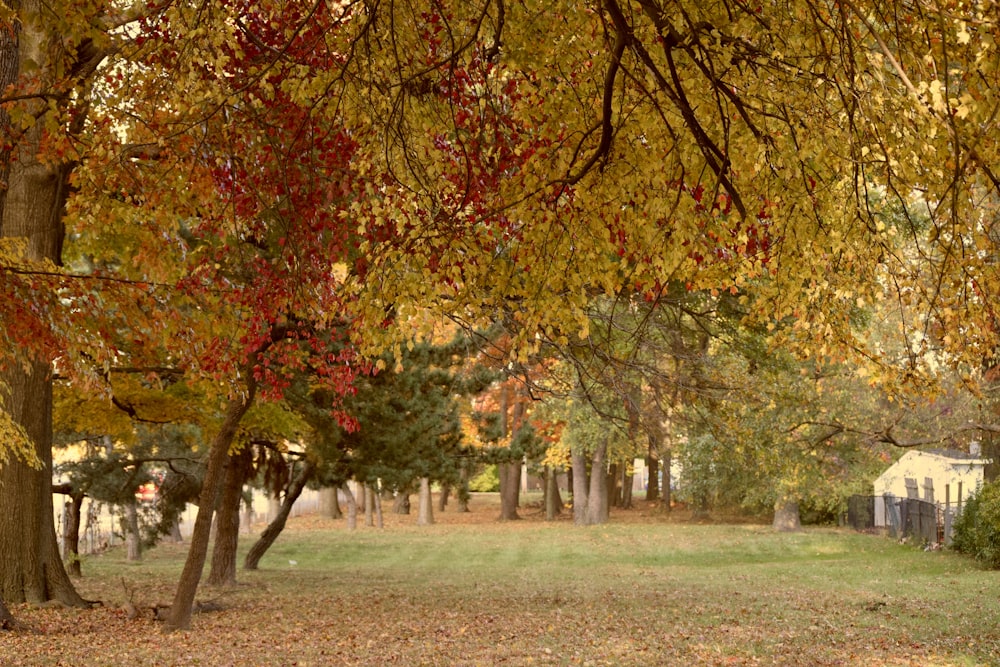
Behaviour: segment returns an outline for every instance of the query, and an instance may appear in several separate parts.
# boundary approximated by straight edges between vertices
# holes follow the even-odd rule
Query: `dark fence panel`
[[[950,537],[943,522],[944,517],[936,504],[916,499],[899,498],[892,496],[865,496],[857,495],[849,498],[845,524],[859,531],[868,531],[878,529],[886,530],[890,536],[898,538],[909,537],[923,542],[937,543]]]
[[[848,498],[847,524],[856,530],[862,531],[874,529],[876,527],[875,516],[875,497],[855,495]]]
[[[933,503],[914,499],[901,499],[900,504],[904,531],[903,535],[928,543],[937,543],[939,539],[938,507]]]

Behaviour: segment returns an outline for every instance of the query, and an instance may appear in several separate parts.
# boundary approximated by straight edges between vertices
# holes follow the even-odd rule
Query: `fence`
[[[890,536],[898,538],[908,537],[925,543],[950,543],[954,521],[961,509],[946,505],[942,507],[934,503],[910,498],[898,498],[892,495],[880,496],[856,496],[849,497],[845,523],[859,531],[886,531]]]

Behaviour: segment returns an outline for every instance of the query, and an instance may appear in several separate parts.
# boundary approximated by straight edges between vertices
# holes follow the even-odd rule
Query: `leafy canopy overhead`
[[[534,335],[586,334],[585,307],[594,294],[655,289],[673,280],[696,289],[752,291],[755,317],[798,323],[786,342],[824,353],[870,353],[851,331],[853,309],[883,298],[904,299],[920,316],[904,333],[959,325],[955,315],[979,325],[944,342],[956,353],[974,358],[994,348],[996,332],[990,302],[996,288],[992,231],[998,154],[989,128],[1000,107],[992,84],[997,74],[997,18],[989,3],[883,2],[617,2],[370,3],[351,5],[338,50],[348,56],[338,82],[346,121],[359,142],[368,189],[354,207],[366,261],[355,277],[362,317],[374,323],[430,302],[470,320],[492,317],[500,304],[510,305],[510,325],[521,333],[521,352],[534,346]],[[890,227],[881,218],[885,205],[927,216],[929,226]],[[932,267],[933,283],[914,269],[915,260]]]
[[[212,377],[233,377],[249,359],[256,378],[280,393],[285,369],[320,362],[343,392],[350,378],[346,345],[331,355],[315,332],[348,322],[368,353],[409,335],[425,306],[472,326],[500,317],[517,338],[511,354],[524,360],[545,339],[564,343],[589,334],[588,306],[596,295],[646,295],[674,286],[736,293],[755,316],[804,352],[882,360],[851,328],[857,308],[886,298],[911,315],[900,319],[901,336],[934,338],[961,360],[992,357],[998,330],[992,308],[1000,282],[993,260],[998,147],[991,129],[997,115],[997,12],[991,2],[805,1],[747,4],[735,0],[603,2],[324,2],[219,0],[207,3],[167,2],[129,7],[73,2],[58,19],[44,12],[5,17],[60,32],[62,48],[35,71],[28,66],[5,96],[11,138],[43,124],[45,161],[73,167],[67,229],[92,280],[67,281],[58,266],[32,262],[14,240],[0,244],[0,308],[6,345],[113,366],[125,351],[170,341],[172,354]],[[901,214],[905,224],[886,224],[885,209]]]

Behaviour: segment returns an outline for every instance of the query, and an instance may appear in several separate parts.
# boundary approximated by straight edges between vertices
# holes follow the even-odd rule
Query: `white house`
[[[885,505],[879,501],[890,495],[899,498],[913,498],[935,503],[942,507],[957,509],[984,484],[984,468],[991,461],[980,456],[977,446],[972,446],[973,453],[966,453],[954,450],[909,451],[880,475],[874,482],[874,495],[876,499],[875,517],[877,525],[884,525]]]

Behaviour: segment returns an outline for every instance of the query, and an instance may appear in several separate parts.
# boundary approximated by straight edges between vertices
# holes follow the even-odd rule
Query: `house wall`
[[[927,452],[910,451],[875,480],[874,485],[874,495],[880,496],[888,493],[901,498],[907,497],[905,479],[909,476],[917,481],[920,499],[925,499],[924,480],[928,477],[933,478],[934,502],[944,503],[946,499],[946,484],[950,489],[950,499],[951,503],[964,502],[983,484],[985,459],[958,460]],[[960,482],[962,487],[962,499],[958,498],[958,486]]]

